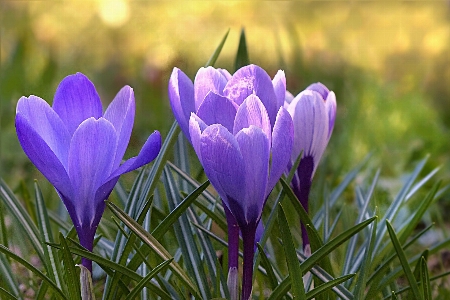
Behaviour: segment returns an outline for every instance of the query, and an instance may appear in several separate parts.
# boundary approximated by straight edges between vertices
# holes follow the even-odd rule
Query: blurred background
[[[105,108],[122,86],[127,84],[134,88],[137,108],[135,126],[127,156],[135,155],[151,132],[157,128],[165,137],[174,119],[167,99],[167,82],[173,67],[177,66],[193,79],[198,69],[206,63],[226,32],[230,30],[227,41],[215,66],[233,71],[241,28],[245,28],[250,61],[263,67],[273,77],[280,68],[286,72],[288,90],[295,95],[313,82],[320,81],[336,92],[338,104],[336,127],[321,166],[333,187],[345,173],[371,154],[370,167],[381,168],[386,188],[404,173],[410,171],[416,161],[430,154],[429,169],[444,166],[439,176],[448,180],[450,173],[449,155],[450,135],[450,6],[448,1],[318,2],[252,1],[151,1],[100,0],[92,1],[0,1],[1,34],[0,49],[1,175],[14,190],[23,181],[31,183],[33,178],[42,178],[23,153],[17,140],[14,127],[15,106],[20,96],[37,95],[51,103],[57,85],[65,76],[77,72],[85,73],[96,86]]]

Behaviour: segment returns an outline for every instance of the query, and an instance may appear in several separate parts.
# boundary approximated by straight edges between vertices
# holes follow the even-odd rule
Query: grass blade
[[[417,300],[422,298],[420,294],[418,286],[410,267],[408,261],[404,252],[401,246],[393,228],[389,222],[390,221],[386,220],[386,226],[391,239],[403,269],[405,275],[411,287],[413,294]]]
[[[45,263],[45,267],[49,276],[56,284],[61,289],[61,282],[62,272],[60,267],[59,260],[56,250],[46,244],[46,242],[54,242],[46,206],[40,189],[36,181],[34,184],[35,191],[36,205],[36,211],[38,223],[39,230],[41,234],[41,244],[44,251]]]
[[[246,29],[242,28],[241,31],[238,48],[235,60],[235,71],[236,71],[242,67],[250,64],[250,62],[246,43],[245,30]]]
[[[172,257],[162,245],[149,233],[143,229],[141,225],[127,215],[121,210],[111,202],[107,201],[107,205],[114,214],[134,233],[156,253],[160,258],[164,260],[168,260]],[[200,299],[197,288],[196,287],[181,267],[173,260],[170,265],[171,270],[175,273],[182,282],[190,289],[194,296]]]
[[[296,253],[289,226],[282,206],[279,204],[278,211],[278,217],[279,227],[284,248],[286,260],[288,267],[289,273],[290,279],[291,277],[292,292],[294,299],[306,299],[304,285],[303,287],[302,272],[301,266],[297,258]]]
[[[59,235],[60,246],[61,245],[60,251],[63,263],[64,263],[64,278],[68,289],[68,293],[71,297],[71,299],[77,300],[81,300],[81,292],[79,283],[79,279],[76,271],[75,264],[65,238],[61,232]]]
[[[32,265],[28,262],[11,251],[7,248],[2,245],[0,245],[0,252],[4,254],[17,262],[22,265],[33,273],[40,278],[49,285],[55,293],[59,295],[62,299],[67,299],[63,292],[61,290],[54,282],[39,270]]]
[[[215,66],[214,65],[216,61],[219,56],[220,52],[221,52],[224,45],[228,36],[230,30],[228,30],[217,47],[212,55],[206,64],[205,67],[211,66]]]
[[[349,274],[344,276],[343,276],[329,281],[318,286],[306,294],[306,299],[312,299],[325,292],[330,290],[334,287],[350,279],[356,275],[354,274]]]
[[[141,280],[130,293],[126,298],[126,300],[128,300],[135,299],[138,295],[141,290],[146,286],[147,282],[148,282],[160,272],[166,268],[172,262],[173,258],[163,262],[156,267]]]

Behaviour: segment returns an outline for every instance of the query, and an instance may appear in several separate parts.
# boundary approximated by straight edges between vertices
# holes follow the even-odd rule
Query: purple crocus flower
[[[291,167],[302,152],[302,158],[291,184],[294,192],[307,212],[308,210],[308,202],[312,179],[331,136],[334,127],[336,112],[336,98],[334,92],[328,90],[326,86],[320,83],[314,83],[294,98],[287,92],[285,106],[292,117],[294,124],[294,143],[289,167]],[[309,240],[303,224],[302,229],[303,247],[309,244]]]
[[[244,245],[244,267],[242,299],[248,299],[251,294],[255,236],[266,199],[289,163],[293,140],[293,122],[287,110],[282,107],[285,91],[285,83],[281,82],[285,74],[279,71],[273,82],[264,70],[257,66],[251,65],[239,69],[232,77],[225,71],[209,67],[200,69],[193,84],[185,74],[178,69],[174,69],[169,84],[169,94],[174,114],[181,128],[191,142],[207,176],[223,201],[228,222],[229,262],[230,271],[236,273],[239,236],[239,229],[242,234]],[[190,114],[189,122],[187,118]]]
[[[131,135],[135,113],[135,103],[133,89],[128,86],[122,88],[104,113],[100,99],[92,82],[84,74],[78,73],[64,78],[56,90],[52,107],[44,100],[36,96],[22,97],[17,104],[15,124],[19,141],[24,151],[33,163],[55,188],[66,207],[77,231],[81,245],[92,252],[94,236],[105,207],[105,200],[110,194],[120,175],[138,168],[150,162],[158,155],[161,145],[161,137],[158,131],[151,134],[141,150],[138,156],[121,163]],[[92,262],[84,258],[81,263],[91,271]]]

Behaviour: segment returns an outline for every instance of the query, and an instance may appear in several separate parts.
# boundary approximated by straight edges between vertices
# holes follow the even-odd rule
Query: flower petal
[[[274,91],[278,101],[277,104],[277,108],[283,106],[285,100],[286,88],[286,79],[284,71],[280,70],[279,70],[273,79],[272,82],[274,89]]]
[[[186,137],[190,140],[189,133],[189,120],[191,112],[195,112],[194,87],[192,82],[182,71],[175,67],[170,78],[168,88],[170,103],[173,113],[182,130]]]
[[[191,142],[200,162],[202,163],[201,153],[200,148],[201,135],[203,131],[207,128],[207,125],[194,113],[192,113],[191,116],[189,126],[190,138],[191,136]]]
[[[327,99],[329,92],[328,88],[323,84],[319,82],[309,85],[306,89],[306,90],[310,90],[314,91],[318,93],[322,96],[323,100]]]
[[[336,101],[336,97],[333,91],[331,91],[328,95],[328,96],[325,103],[326,109],[328,113],[329,119],[329,123],[328,140],[329,140],[333,131],[335,122],[336,112],[337,106]]]
[[[248,128],[244,128],[236,135],[236,139],[245,164],[245,169],[239,172],[245,172],[245,181],[246,195],[242,204],[245,216],[246,224],[252,224],[256,225],[260,218],[265,200],[265,194],[267,186],[269,168],[270,150],[270,144],[267,135],[258,127],[252,125]]]
[[[309,90],[305,90],[298,95],[293,101],[288,108],[294,122],[294,143],[291,158],[294,161],[303,149],[303,153],[302,157],[311,156],[314,158],[314,167],[316,168],[321,157],[326,147],[328,140],[328,126],[329,128],[328,114],[326,110],[324,101],[319,93]]]
[[[294,131],[293,122],[291,117],[286,109],[280,107],[272,134],[272,155],[269,179],[266,192],[266,197],[268,196],[286,169],[287,166],[290,161],[294,136]]]
[[[226,77],[218,70],[210,66],[206,68],[203,67],[199,69],[197,73],[194,81],[195,101],[195,111],[197,111],[202,103],[209,92],[212,92],[221,96],[227,81]]]
[[[65,169],[67,169],[68,159],[68,152],[70,145],[70,139],[71,137],[66,127],[58,115],[48,104],[47,102],[40,98],[35,96],[30,96],[30,98],[22,97],[18,102],[16,110],[17,116],[20,116],[26,119],[29,125],[42,139],[61,162]]]
[[[16,116],[15,121],[16,130],[19,141],[24,151],[31,161],[36,167],[58,191],[66,197],[70,199],[73,193],[72,185],[68,175],[64,166],[53,150],[50,147],[40,134],[36,131],[33,125],[29,123],[29,120],[25,118],[23,114],[18,113]]]
[[[239,108],[236,116],[233,131],[235,135],[244,128],[248,128],[252,125],[261,128],[266,135],[269,141],[269,148],[271,141],[271,126],[269,117],[265,107],[258,97],[254,95],[250,95],[242,104]]]
[[[75,132],[72,139],[69,154],[69,175],[75,192],[72,199],[76,210],[80,226],[84,227],[93,223],[98,203],[96,203],[96,191],[105,181],[111,173],[113,165],[117,143],[117,135],[113,125],[103,117],[96,120],[92,117],[81,123]]]
[[[112,123],[118,135],[118,142],[116,151],[116,155],[114,160],[113,169],[118,168],[124,155],[130,139],[135,115],[135,102],[133,90],[130,86],[124,86],[118,93],[107,109],[104,115],[104,118]]]
[[[259,97],[266,108],[272,125],[274,124],[277,112],[277,105],[278,101],[274,91],[273,85],[270,77],[263,69],[255,65],[248,65],[236,71],[228,82],[224,90],[223,94],[240,106],[249,95],[254,94]]]
[[[223,126],[219,124],[214,124],[206,128],[202,134],[200,144],[200,149],[202,161],[205,172],[211,183],[217,191],[222,199],[227,205],[235,217],[238,221],[243,218],[243,211],[233,210],[233,206],[230,206],[230,201],[236,201],[240,203],[245,196],[245,192],[244,161],[239,149],[239,146],[234,136]]]
[[[54,111],[59,115],[61,119],[66,125],[70,135],[73,135],[78,126],[85,120],[91,117],[98,119],[102,116],[102,105],[98,94],[93,84],[86,76],[81,73],[75,73],[77,74],[67,76],[62,80],[57,89],[54,97],[53,106]]]
[[[138,155],[138,156],[129,159],[122,164],[118,169],[114,170],[107,180],[108,181],[123,174],[134,170],[144,165],[149,163],[155,159],[159,153],[162,143],[161,138],[160,132],[155,130],[148,138]]]
[[[204,121],[208,125],[217,124],[221,124],[231,132],[233,131],[234,120],[238,109],[237,105],[233,102],[227,98],[219,95],[212,92],[209,92],[206,96],[203,102],[198,109],[197,113],[198,117]]]

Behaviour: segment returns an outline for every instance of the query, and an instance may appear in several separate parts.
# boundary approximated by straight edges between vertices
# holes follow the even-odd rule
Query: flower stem
[[[250,297],[252,292],[253,270],[253,261],[255,249],[254,247],[255,241],[255,237],[256,227],[252,228],[248,228],[244,231],[242,231],[243,243],[244,247],[243,258],[243,272],[242,295],[242,300],[248,300]]]
[[[238,268],[239,246],[239,227],[237,222],[234,216],[229,210],[225,204],[224,209],[226,216],[228,228],[228,265],[229,269],[234,268]]]

